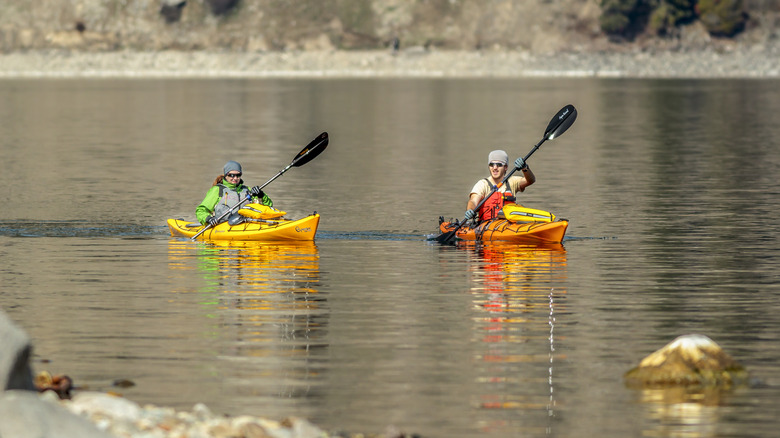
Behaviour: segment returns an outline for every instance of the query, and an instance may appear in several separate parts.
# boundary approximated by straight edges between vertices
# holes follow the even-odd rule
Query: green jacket
[[[222,202],[224,207],[228,208],[234,206],[249,195],[249,188],[243,185],[243,179],[237,184],[232,184],[226,181],[211,187],[208,191],[204,199],[196,209],[196,218],[201,224],[205,224],[208,217],[215,214],[217,203]],[[273,206],[273,201],[265,193],[261,201],[258,197],[252,197],[251,202],[258,203],[258,202],[268,206]],[[223,207],[221,211],[227,211]]]

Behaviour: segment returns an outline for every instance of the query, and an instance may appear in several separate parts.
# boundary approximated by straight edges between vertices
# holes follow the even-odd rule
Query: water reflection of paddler
[[[326,351],[329,317],[326,297],[321,292],[320,282],[321,276],[318,249],[313,241],[282,242],[220,241],[197,242],[169,240],[169,266],[174,279],[172,293],[198,294],[200,306],[197,310],[205,316],[203,336],[212,340],[220,372],[227,376],[225,387],[240,398],[248,394],[254,399],[284,399],[304,396],[313,385],[325,378],[325,374],[314,366],[311,357]]]
[[[489,153],[488,163],[490,176],[479,180],[472,189],[467,203],[466,220],[471,220],[476,217],[481,221],[497,218],[506,202],[514,203],[516,194],[525,190],[529,186],[535,182],[535,176],[522,157],[515,160],[514,165],[516,169],[522,172],[522,176],[512,176],[503,184],[508,168],[508,154],[502,150],[495,150]],[[477,211],[476,209],[485,196],[489,196]]]
[[[545,294],[556,280],[565,278],[565,273],[560,270],[566,266],[566,252],[562,244],[534,245],[522,245],[497,243],[483,244],[462,242],[462,246],[474,248],[479,267],[474,272],[478,275],[487,299],[479,306],[491,312],[507,312],[528,311],[537,306],[546,306],[546,303],[535,303],[533,299],[539,294]],[[509,316],[503,313],[502,318]]]
[[[172,269],[196,269],[208,275],[208,280],[218,280],[217,286],[233,285],[238,286],[244,285],[251,286],[251,293],[259,291],[275,293],[288,292],[317,292],[313,286],[319,279],[319,252],[313,241],[269,242],[241,241],[212,241],[193,247],[186,241],[172,240],[169,244],[169,260]],[[189,255],[190,251],[196,251],[196,258]],[[196,265],[188,266],[193,260]]]
[[[196,216],[199,222],[204,225],[216,226],[220,222],[219,218],[243,200],[251,196],[252,202],[259,203],[271,207],[273,203],[270,197],[258,186],[249,188],[243,184],[241,165],[235,161],[228,161],[223,168],[223,174],[217,177],[201,203],[196,209]],[[223,219],[229,221],[231,225],[239,223],[243,220],[243,216],[235,213]]]
[[[552,296],[566,294],[559,282],[565,279],[566,253],[562,245],[471,244],[458,247],[472,247],[476,266],[472,271],[474,278],[472,288],[475,308],[483,310],[483,316],[476,318],[475,334],[479,333],[483,347],[477,351],[476,361],[484,363],[480,380],[486,387],[480,398],[480,407],[489,411],[512,409],[535,411],[545,409],[550,416],[553,412],[552,383],[553,345],[552,328],[554,323],[553,306],[559,311],[562,304]],[[514,428],[517,424],[491,422],[492,415],[486,413],[483,424],[491,424],[490,430],[494,432]],[[538,341],[549,335],[549,344]],[[546,388],[538,384],[543,381],[547,384]]]
[[[474,253],[479,264],[479,270],[501,281],[501,290],[526,291],[537,288],[542,282],[546,288],[550,279],[558,278],[549,276],[561,272],[559,268],[566,266],[566,251],[563,245],[559,243],[526,245],[502,242],[460,242],[460,246],[474,249]],[[532,288],[530,289],[517,289],[518,284]]]

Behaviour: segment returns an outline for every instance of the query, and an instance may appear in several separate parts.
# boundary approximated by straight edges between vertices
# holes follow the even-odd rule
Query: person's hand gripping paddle
[[[271,178],[260,187],[261,190],[292,167],[298,167],[302,166],[310,161],[320,154],[327,146],[329,142],[328,133],[324,132],[319,135],[300,151],[294,158],[291,163]],[[225,217],[231,214],[252,198],[248,196],[230,209],[217,218],[217,223]],[[198,233],[190,239],[195,240],[199,236],[212,226],[207,223]]]
[[[573,105],[569,104],[562,108],[552,119],[548,125],[543,137],[524,158],[526,162],[529,158],[545,141],[555,139],[566,131],[574,122],[577,116],[577,110]],[[455,241],[457,232],[468,220],[464,218],[455,229],[441,234],[434,239],[444,244]],[[496,190],[496,187],[490,193],[481,200],[474,210],[478,211],[483,204]],[[499,186],[506,183],[516,170],[514,167],[504,178]]]

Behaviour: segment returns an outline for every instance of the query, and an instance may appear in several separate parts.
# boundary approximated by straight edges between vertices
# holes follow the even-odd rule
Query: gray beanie
[[[501,162],[505,165],[509,164],[508,163],[508,155],[505,151],[501,150],[495,150],[491,152],[490,151],[489,157],[488,164],[492,162]]]
[[[238,162],[234,161],[229,161],[224,165],[223,170],[223,175],[227,175],[228,173],[232,171],[236,171],[240,173],[242,173],[242,168],[240,164]]]

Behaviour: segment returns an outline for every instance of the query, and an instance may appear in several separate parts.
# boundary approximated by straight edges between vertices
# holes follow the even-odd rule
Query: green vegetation
[[[730,37],[744,29],[747,14],[743,10],[743,0],[699,0],[697,6],[698,12],[702,23],[711,35],[718,36]]]
[[[699,19],[711,35],[731,37],[743,30],[747,16],[741,0],[600,0],[601,10],[600,25],[603,32],[613,37],[631,39],[644,32],[660,35],[675,35],[681,25],[687,24]]]
[[[630,37],[631,31],[635,26],[631,26],[641,18],[640,7],[645,0],[600,0],[600,5],[602,9],[602,14],[600,18],[600,25],[602,30],[609,35]]]
[[[662,0],[651,14],[648,25],[650,31],[658,35],[666,35],[673,34],[676,27],[680,25],[689,23],[696,18],[696,0]]]

